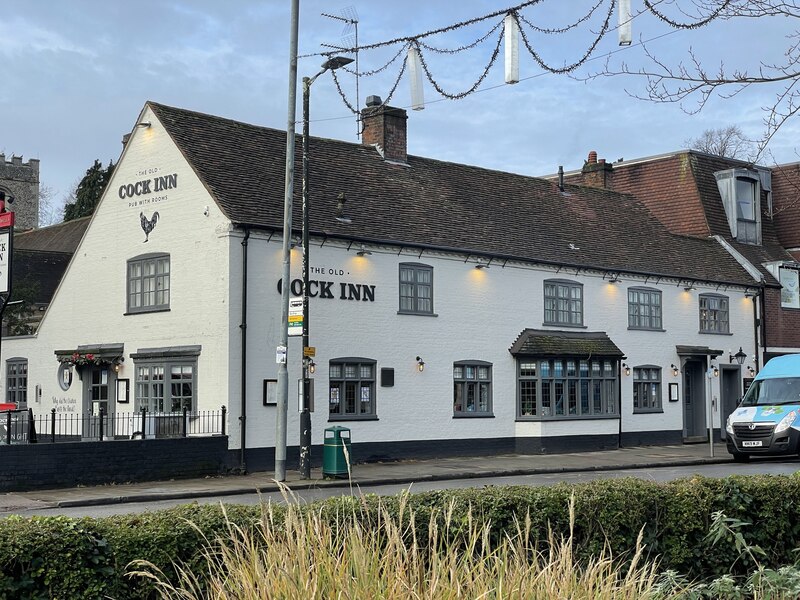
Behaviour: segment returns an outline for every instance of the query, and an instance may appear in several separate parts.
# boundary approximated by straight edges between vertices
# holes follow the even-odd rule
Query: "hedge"
[[[761,564],[770,568],[795,563],[800,545],[800,476],[764,476],[719,479],[695,478],[660,484],[637,479],[606,480],[576,485],[561,484],[550,487],[507,486],[426,492],[412,495],[407,499],[405,517],[413,511],[417,539],[426,539],[429,518],[453,506],[453,522],[466,525],[469,510],[474,518],[491,521],[494,537],[516,530],[516,521],[529,513],[536,538],[546,540],[548,525],[558,534],[569,534],[568,504],[574,495],[575,521],[574,537],[577,556],[595,554],[607,543],[616,557],[630,553],[642,528],[650,559],[658,557],[662,569],[672,569],[694,578],[709,579],[732,571],[742,574],[753,567],[740,559],[735,547],[713,546],[706,538],[713,511],[723,511],[727,516],[750,523],[743,531],[748,543],[761,546],[768,554]],[[125,577],[126,566],[134,559],[147,559],[170,574],[173,560],[190,564],[199,572],[204,565],[197,555],[205,540],[227,535],[226,515],[220,506],[189,505],[158,512],[95,519],[58,517],[10,517],[0,522],[0,599],[55,598],[68,599],[112,597],[118,599],[147,598],[152,590],[147,582]],[[350,518],[377,524],[379,502],[395,515],[401,504],[400,497],[338,497],[310,505],[307,510],[320,510],[326,519],[345,527]],[[260,507],[230,505],[225,508],[229,521],[241,526],[254,525],[261,517]],[[451,527],[452,536],[460,533]]]

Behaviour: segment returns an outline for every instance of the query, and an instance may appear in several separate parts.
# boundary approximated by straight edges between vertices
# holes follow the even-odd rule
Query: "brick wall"
[[[775,228],[782,246],[789,248],[800,248],[800,164],[795,163],[791,165],[784,165],[773,169],[773,176],[772,180],[773,192],[774,220]]]
[[[45,443],[21,445],[0,445],[0,492],[141,481],[150,481],[180,477],[193,477],[223,473],[228,466],[228,436],[214,436],[197,438],[60,443]]]
[[[781,290],[769,288],[765,290],[765,309],[766,345],[770,348],[793,348],[800,347],[800,310],[781,308],[780,299]]]

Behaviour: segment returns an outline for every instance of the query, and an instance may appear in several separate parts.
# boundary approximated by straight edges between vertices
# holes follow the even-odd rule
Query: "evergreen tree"
[[[113,173],[115,166],[112,160],[105,169],[99,160],[95,160],[93,166],[88,169],[85,175],[76,188],[74,201],[64,205],[64,222],[87,216],[93,213]]]

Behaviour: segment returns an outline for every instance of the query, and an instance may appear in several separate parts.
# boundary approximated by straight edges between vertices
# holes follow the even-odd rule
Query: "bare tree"
[[[735,125],[725,127],[704,130],[702,134],[696,138],[690,139],[685,142],[686,146],[694,150],[719,156],[747,161],[753,161],[757,153],[753,142],[745,137],[739,127]]]
[[[55,195],[51,187],[41,184],[39,188],[38,211],[38,223],[39,227],[43,227],[55,224],[61,222],[63,213],[63,205],[55,200]]]
[[[723,62],[711,68],[690,48],[685,59],[673,63],[649,48],[645,42],[640,43],[650,66],[636,68],[624,63],[614,67],[609,57],[601,70],[592,74],[588,78],[619,75],[643,77],[646,81],[644,93],[627,92],[634,97],[657,102],[678,103],[689,113],[700,112],[712,97],[730,98],[753,86],[770,86],[776,89],[772,101],[764,108],[764,133],[755,143],[756,155],[752,159],[758,158],[778,130],[800,110],[800,7],[796,1],[764,0],[687,0],[686,4],[694,8],[697,13],[689,14],[678,2],[661,2],[657,0],[644,0],[645,9],[671,27],[685,29],[699,29],[715,21],[780,17],[797,20],[798,28],[789,38],[781,62],[770,63],[761,61],[756,69],[750,71],[735,67],[726,67]],[[689,21],[684,22],[662,13],[660,9],[673,4],[673,9]]]

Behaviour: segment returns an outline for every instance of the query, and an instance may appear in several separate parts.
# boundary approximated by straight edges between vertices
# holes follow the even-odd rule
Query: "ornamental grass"
[[[471,511],[457,519],[452,505],[441,514],[430,516],[427,539],[416,539],[415,516],[401,499],[400,510],[391,512],[381,505],[370,519],[358,514],[341,514],[342,518],[332,520],[317,508],[301,505],[296,498],[290,498],[288,509],[277,510],[273,504],[263,504],[260,521],[249,528],[229,522],[225,537],[206,541],[201,555],[209,571],[201,575],[181,564],[175,565],[177,576],[172,582],[153,564],[142,560],[129,565],[129,576],[144,576],[153,582],[160,598],[239,600],[272,599],[296,600],[367,599],[405,600],[410,599],[619,599],[640,600],[682,597],[687,590],[672,584],[665,589],[654,562],[644,560],[641,535],[629,556],[615,558],[608,549],[585,561],[578,561],[573,553],[574,505],[570,505],[570,535],[559,538],[551,531],[545,544],[535,542],[529,517],[517,521],[515,530],[495,541],[490,524],[474,519]]]

